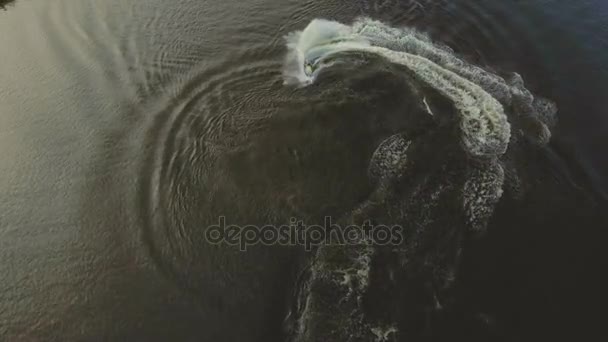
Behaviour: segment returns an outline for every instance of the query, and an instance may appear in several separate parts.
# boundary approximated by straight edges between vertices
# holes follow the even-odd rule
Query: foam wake
[[[393,28],[374,20],[362,17],[349,26],[337,22],[320,19],[313,20],[303,31],[295,32],[287,36],[288,56],[285,65],[284,75],[286,84],[298,84],[303,86],[313,83],[320,72],[335,63],[337,55],[344,52],[355,51],[371,53],[382,56],[391,62],[402,65],[412,71],[419,81],[435,89],[444,96],[452,101],[459,114],[462,144],[466,151],[475,157],[494,156],[502,155],[507,149],[511,131],[504,106],[516,105],[523,114],[538,117],[552,117],[556,110],[549,105],[535,103],[534,97],[524,87],[517,74],[511,83],[500,77],[460,59],[447,47],[432,43],[429,38],[414,30]],[[547,133],[548,129],[544,127],[540,131]],[[548,140],[548,135],[542,139]]]
[[[370,160],[368,175],[376,188],[369,198],[342,219],[342,225],[358,224],[368,219],[385,224],[397,224],[405,229],[405,240],[399,245],[382,248],[364,239],[351,246],[321,245],[311,259],[308,273],[298,290],[297,302],[287,321],[291,341],[418,341],[416,317],[443,310],[452,303],[451,294],[466,239],[483,235],[498,203],[505,196],[517,201],[526,190],[525,150],[540,148],[550,140],[550,127],[555,124],[556,106],[550,101],[534,96],[526,89],[522,78],[516,73],[503,77],[458,58],[450,48],[432,42],[427,36],[408,28],[393,28],[374,20],[362,18],[349,25],[318,19],[314,20],[303,30],[287,35],[288,53],[283,72],[285,83],[300,86],[312,85],[324,70],[340,63],[352,63],[353,58],[343,58],[347,52],[359,52],[380,56],[390,63],[402,65],[413,78],[412,88],[426,90],[411,91],[420,110],[411,115],[431,115],[432,123],[420,133],[399,132],[384,139],[377,147]],[[452,104],[452,108],[438,107],[424,96],[428,87]],[[456,115],[453,119],[444,121],[445,116]],[[418,289],[415,282],[423,285]]]

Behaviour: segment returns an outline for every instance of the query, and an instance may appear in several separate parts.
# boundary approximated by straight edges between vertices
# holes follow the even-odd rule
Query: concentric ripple
[[[251,101],[268,90],[273,78],[279,78],[278,63],[265,60],[253,63],[251,57],[266,47],[246,51],[232,60],[223,62],[212,67],[206,66],[203,72],[194,76],[157,117],[149,133],[152,152],[143,170],[154,170],[142,186],[150,190],[141,196],[145,203],[143,217],[148,218],[146,235],[153,254],[159,254],[156,259],[167,267],[167,271],[183,274],[185,260],[191,260],[193,251],[192,234],[183,222],[186,210],[191,204],[192,192],[211,194],[213,185],[204,181],[217,156],[236,148],[242,143],[244,137],[238,134],[240,126],[251,127],[253,122],[261,120],[273,110],[262,101]],[[198,183],[202,188],[183,188],[186,180]],[[166,260],[175,260],[167,265]]]

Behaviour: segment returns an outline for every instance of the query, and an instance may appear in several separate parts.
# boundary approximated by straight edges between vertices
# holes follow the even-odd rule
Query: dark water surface
[[[605,289],[608,170],[608,4],[601,0],[533,0],[420,1],[376,0],[337,1],[255,0],[250,1],[154,0],[20,0],[0,11],[0,322],[0,340],[150,340],[259,341],[280,340],[295,281],[304,255],[290,249],[255,249],[246,254],[202,243],[202,230],[226,214],[236,223],[279,223],[293,215],[315,221],[326,215],[339,215],[353,208],[371,192],[366,173],[369,159],[381,139],[404,128],[399,118],[408,102],[398,98],[399,82],[370,68],[350,69],[341,76],[357,85],[348,89],[323,85],[299,89],[283,86],[282,69],[286,51],[284,36],[307,25],[315,17],[348,23],[358,16],[368,16],[394,26],[412,25],[473,63],[499,71],[519,72],[530,90],[557,103],[559,120],[549,146],[525,161],[534,175],[525,200],[499,203],[487,237],[467,247],[456,297],[464,304],[458,313],[443,320],[429,339],[450,340],[494,340],[523,341],[589,336],[600,332]]]

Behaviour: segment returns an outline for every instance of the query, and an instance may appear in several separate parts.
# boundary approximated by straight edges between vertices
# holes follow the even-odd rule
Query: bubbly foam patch
[[[503,193],[503,185],[505,176],[503,168],[497,162],[484,168],[473,168],[469,173],[468,178],[464,185],[463,192],[463,208],[469,229],[475,232],[483,232],[494,211],[494,208],[500,199]]]
[[[374,153],[370,162],[368,172],[369,176],[372,180],[377,182],[384,178],[398,176],[398,173],[404,169],[407,158],[407,151],[411,142],[406,140],[402,135],[398,134],[388,138],[380,144]]]

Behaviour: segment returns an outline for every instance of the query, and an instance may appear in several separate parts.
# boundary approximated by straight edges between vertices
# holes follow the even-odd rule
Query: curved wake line
[[[411,70],[420,81],[433,88],[452,101],[459,114],[462,142],[463,146],[468,153],[476,157],[490,157],[503,155],[508,147],[511,131],[503,105],[516,105],[524,115],[551,117],[555,112],[554,107],[544,104],[539,106],[530,92],[524,88],[520,77],[516,75],[510,85],[501,77],[469,64],[456,57],[448,47],[433,44],[429,38],[411,29],[397,29],[367,18],[356,20],[351,26],[328,20],[314,19],[303,31],[295,32],[287,36],[288,54],[285,66],[284,75],[286,84],[298,84],[303,86],[313,83],[319,72],[335,63],[328,58],[343,52],[358,51],[380,55],[392,63],[402,65]],[[535,113],[544,105],[549,113]]]

